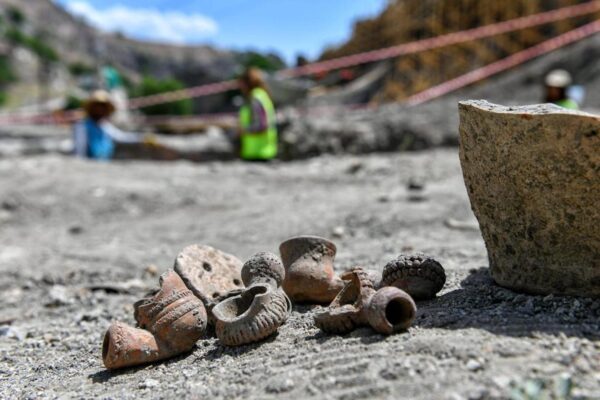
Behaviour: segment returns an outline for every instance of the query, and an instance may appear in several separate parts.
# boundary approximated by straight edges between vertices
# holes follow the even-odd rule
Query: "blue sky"
[[[317,57],[326,45],[337,44],[349,37],[353,21],[359,18],[376,15],[386,5],[386,0],[192,0],[184,1],[168,0],[55,0],[72,12],[83,16],[99,28],[109,31],[120,31],[131,37],[174,43],[209,44],[242,50],[253,49],[264,51],[275,50],[289,61],[294,60],[296,54],[301,53],[311,58]]]

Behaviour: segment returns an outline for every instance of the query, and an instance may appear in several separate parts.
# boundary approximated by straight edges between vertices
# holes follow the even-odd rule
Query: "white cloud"
[[[199,14],[186,14],[174,11],[163,12],[153,9],[131,8],[120,5],[100,10],[87,2],[78,0],[68,2],[66,6],[67,10],[74,14],[82,17],[101,30],[113,32],[117,31],[136,38],[178,43],[194,42],[215,34],[218,30],[218,24],[210,18]]]

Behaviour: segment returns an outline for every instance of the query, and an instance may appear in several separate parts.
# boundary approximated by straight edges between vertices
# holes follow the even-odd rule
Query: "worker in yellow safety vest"
[[[564,108],[577,110],[579,107],[575,101],[568,96],[568,91],[569,87],[572,83],[572,79],[571,75],[568,71],[560,69],[552,71],[546,75],[545,79],[546,95],[546,102],[555,104]]]
[[[238,78],[238,83],[245,100],[239,112],[240,153],[240,157],[245,160],[254,161],[265,161],[273,159],[277,156],[278,144],[278,136],[276,126],[276,115],[274,106],[262,75],[261,71],[255,68],[249,68]]]

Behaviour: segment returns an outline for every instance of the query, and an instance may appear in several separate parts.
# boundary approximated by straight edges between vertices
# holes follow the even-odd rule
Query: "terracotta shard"
[[[284,241],[279,248],[285,271],[285,278],[282,285],[284,290],[293,301],[323,304],[330,303],[344,286],[343,281],[335,276],[333,266],[336,250],[335,244],[326,239],[314,236],[297,236]]]
[[[365,324],[363,309],[365,304],[375,291],[373,283],[369,278],[368,274],[359,268],[356,268],[341,275],[345,285],[327,308],[315,314],[314,319],[316,326],[325,332],[340,334],[345,334],[355,329],[359,326]]]
[[[438,292],[442,289],[445,283],[446,279],[445,271],[441,264],[432,258],[421,254],[415,255],[400,255],[395,259],[386,264],[384,268],[381,286],[393,286],[405,291],[412,297],[418,300],[422,300],[434,298]]]
[[[228,292],[243,288],[243,283],[241,277],[241,272],[242,262],[236,257],[209,246],[201,245],[192,245],[185,248],[177,257],[175,261],[174,269],[181,277],[187,286],[197,297],[201,299],[207,308],[212,308],[220,298],[226,297]]]
[[[376,291],[373,280],[374,275],[360,268],[356,268],[341,275],[346,284],[328,308],[315,314],[314,320],[317,327],[326,332],[340,334],[348,333],[360,326],[369,325],[378,332],[385,334],[389,334],[407,329],[412,323],[416,315],[416,306],[410,296],[399,288],[385,287]]]
[[[148,331],[132,327],[126,324],[119,322],[113,322],[108,329],[104,336],[102,350],[103,363],[107,369],[114,369],[140,365],[157,361],[162,359],[167,358],[165,349],[160,347],[154,335]]]
[[[205,332],[207,321],[207,316],[203,303],[197,298],[187,288],[181,279],[174,271],[170,270],[160,277],[160,283],[161,287],[156,294],[136,302],[134,306],[135,311],[134,316],[140,328],[134,328],[119,322],[113,323],[109,328],[104,338],[102,353],[104,364],[109,369],[120,368],[143,364],[172,357],[191,350],[196,342]]]
[[[230,346],[237,346],[261,340],[275,333],[280,325],[286,320],[290,310],[290,304],[283,290],[276,290],[267,284],[259,283],[245,290],[242,294],[230,298],[220,303],[213,308],[213,314],[216,320],[215,328],[217,336],[222,344]]]
[[[382,273],[378,271],[372,269],[362,268],[362,270],[366,275],[367,279],[371,282],[376,289],[381,287],[382,285]]]
[[[383,287],[376,292],[371,298],[366,309],[367,320],[373,329],[380,333],[386,334],[390,334],[408,329],[412,324],[416,316],[416,306],[411,296],[402,290],[394,287]]]
[[[318,328],[327,333],[338,334],[342,335],[350,332],[354,330],[358,327],[363,324],[360,318],[360,312],[352,304],[346,304],[346,305],[330,307],[315,314],[314,319],[315,324]]]
[[[215,321],[215,330],[218,338],[223,345],[234,346],[241,345],[261,340],[275,333],[281,324],[285,322],[291,310],[291,302],[279,285],[284,279],[284,270],[279,258],[271,253],[258,253],[249,259],[242,268],[242,275],[244,282],[248,287],[238,295],[229,298],[216,305],[212,310]]]

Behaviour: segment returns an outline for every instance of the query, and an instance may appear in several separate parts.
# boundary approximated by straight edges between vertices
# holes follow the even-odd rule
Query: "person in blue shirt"
[[[92,93],[88,100],[84,103],[83,107],[86,113],[86,118],[74,125],[74,154],[79,157],[100,160],[109,160],[113,158],[115,153],[115,142],[132,143],[149,142],[149,139],[137,134],[122,131],[110,123],[107,119],[115,112],[115,107],[108,92],[99,90]]]

